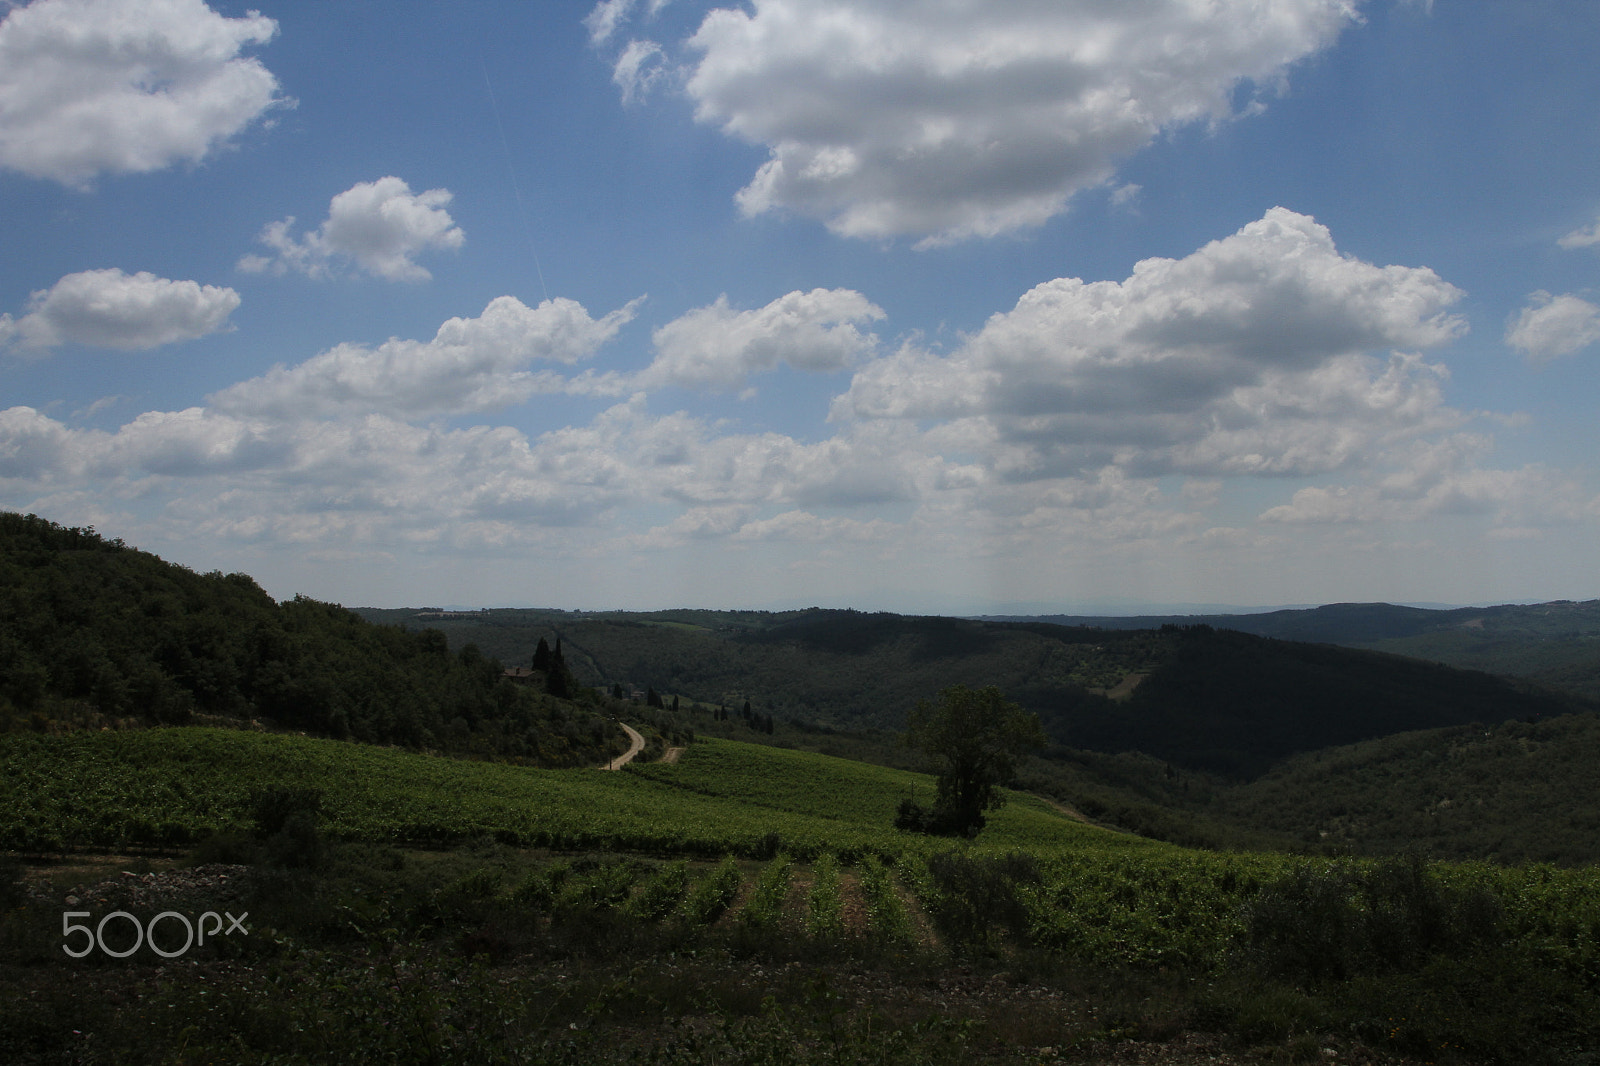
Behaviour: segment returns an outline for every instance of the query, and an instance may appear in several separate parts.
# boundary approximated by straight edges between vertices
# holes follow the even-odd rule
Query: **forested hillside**
[[[602,762],[618,739],[614,726],[589,709],[505,680],[501,664],[468,645],[453,651],[438,631],[374,625],[342,607],[302,597],[276,604],[247,574],[199,574],[81,528],[68,528],[31,516],[0,512],[0,729],[255,720],[268,726],[360,741],[518,759],[552,765]]]
[[[1419,729],[1520,719],[1532,720],[1589,708],[1584,700],[1515,684],[1506,679],[1382,653],[1263,638],[1198,625],[1170,633],[1163,661],[1120,707],[1073,711],[1050,719],[1055,735],[1070,746],[1098,750],[1139,750],[1180,765],[1247,779],[1258,775],[1287,755]]]
[[[1600,700],[1600,601],[1561,600],[1538,604],[1442,609],[1428,609],[1381,603],[1346,603],[1252,614],[1117,617],[1049,616],[1030,620],[1064,625],[1146,630],[1168,624],[1202,624],[1281,639],[1338,644],[1433,660],[1453,666],[1528,679]]]
[[[1294,753],[1415,730],[1470,723],[1545,718],[1594,708],[1578,697],[1394,655],[1278,640],[1198,626],[1129,630],[820,610],[779,613],[684,611],[629,615],[496,610],[438,618],[438,612],[370,613],[439,627],[457,647],[470,640],[489,650],[528,648],[540,637],[562,639],[575,674],[586,684],[655,690],[737,707],[748,699],[757,712],[804,725],[840,729],[902,729],[910,707],[951,685],[997,686],[1011,699],[1040,715],[1053,741],[1068,749],[1145,752],[1178,766],[1248,779]]]
[[[1515,721],[1403,734],[1298,756],[1249,784],[1217,791],[1206,810],[1231,824],[1248,825],[1331,850],[1371,854],[1415,852],[1460,859],[1587,864],[1600,860],[1600,782],[1593,770],[1600,762],[1600,717],[1585,713],[1533,723]]]

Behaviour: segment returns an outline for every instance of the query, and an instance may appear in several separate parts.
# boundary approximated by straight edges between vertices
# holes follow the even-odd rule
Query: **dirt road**
[[[642,751],[645,742],[643,736],[629,725],[618,723],[630,738],[630,747],[625,753],[610,762],[601,769],[607,770],[618,770],[629,762]]]

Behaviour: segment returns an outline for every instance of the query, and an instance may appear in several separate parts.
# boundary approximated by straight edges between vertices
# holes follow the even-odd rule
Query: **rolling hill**
[[[438,632],[372,624],[342,607],[301,597],[277,604],[247,574],[199,574],[85,529],[64,527],[31,515],[0,513],[0,729],[92,728],[197,722],[260,724],[334,737],[555,765],[600,763],[621,739],[615,727],[593,707],[558,699],[504,679],[502,665],[471,647],[452,650]]]
[[[749,700],[759,713],[826,728],[898,730],[911,706],[953,684],[994,685],[1041,718],[1054,741],[1064,747],[1110,752],[1142,751],[1184,767],[1239,777],[1252,777],[1291,754],[1419,729],[1516,719],[1538,719],[1593,709],[1594,703],[1577,696],[1390,654],[1275,639],[1197,625],[1135,630],[818,610],[777,613],[680,611],[639,614],[493,610],[440,618],[436,612],[362,611],[370,618],[437,627],[456,645],[471,642],[512,662],[542,638],[562,640],[575,674],[586,684],[655,690],[732,707]]]
[[[1203,624],[1281,639],[1327,643],[1384,651],[1441,662],[1447,665],[1528,679],[1600,700],[1600,601],[1561,600],[1538,604],[1440,609],[1428,609],[1381,603],[1347,603],[1261,613],[1182,616],[1048,616],[1032,619],[996,619],[1122,629],[1146,629],[1169,625]]]

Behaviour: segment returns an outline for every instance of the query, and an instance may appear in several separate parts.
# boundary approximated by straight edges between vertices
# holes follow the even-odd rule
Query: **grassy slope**
[[[771,833],[791,852],[806,857],[828,850],[894,855],[928,845],[889,828],[900,797],[933,788],[927,776],[731,741],[708,740],[693,746],[679,763],[617,773],[582,770],[547,770],[456,760],[307,737],[192,728],[188,729],[0,737],[0,847],[17,849],[180,843],[247,826],[250,789],[276,785],[322,788],[329,831],[338,836],[393,841],[448,842],[488,835],[527,845],[716,854],[729,850],[755,856],[772,850]],[[992,817],[985,845],[1050,850],[1086,846],[1145,848],[1158,844],[1077,824],[1032,797],[1020,797]]]
[[[679,764],[620,773],[511,767],[294,736],[188,729],[0,738],[0,848],[54,834],[58,843],[125,843],[243,826],[249,789],[271,784],[322,787],[333,834],[370,840],[500,840],[592,851],[766,855],[779,844],[811,861],[809,898],[794,892],[770,943],[805,942],[815,951],[844,950],[801,919],[837,853],[864,883],[869,852],[912,860],[897,866],[923,916],[948,940],[992,947],[1006,939],[1146,990],[1170,970],[1187,981],[1174,1006],[1142,1005],[1138,1011],[1178,1010],[1163,1040],[1188,1023],[1237,1030],[1244,1040],[1310,1038],[1283,1049],[1296,1061],[1343,1032],[1419,1053],[1464,1046],[1471,1061],[1529,1062],[1535,1040],[1554,1062],[1595,1034],[1593,976],[1600,953],[1600,871],[1456,864],[1412,883],[1401,868],[1293,860],[1284,855],[1198,852],[1087,827],[1023,796],[997,813],[975,849],[897,833],[887,823],[900,795],[931,786],[927,778],[901,771],[729,741],[697,743]],[[263,925],[249,948],[286,951],[281,964],[263,959],[220,975],[238,984],[224,1025],[200,1008],[218,1002],[215,969],[192,981],[196,1005],[174,1014],[163,990],[148,993],[152,1019],[199,1018],[195,1029],[167,1028],[170,1046],[225,1047],[237,1019],[279,1030],[321,1025],[312,999],[280,995],[325,973],[337,1003],[375,964],[362,946],[343,943],[322,955],[294,946],[296,937],[348,935],[339,922],[295,926],[291,901],[250,904],[290,929]],[[450,901],[481,881],[482,870],[410,907],[354,896],[332,912],[425,932],[458,909],[456,935],[530,922],[525,905],[485,887],[465,911]],[[506,1030],[510,1044],[542,1038],[552,1008],[497,1000],[496,1016],[423,1017],[424,1034]],[[474,1001],[514,980],[499,971],[428,962],[418,986],[465,987]],[[86,1027],[108,1033],[106,1048],[151,1037],[144,1000],[120,988],[118,1003],[136,1003]],[[84,1030],[79,985],[69,982],[38,1046],[63,1046],[65,1029]],[[381,986],[336,1026],[388,1024],[403,1008]],[[619,866],[613,855],[551,860],[580,888]],[[628,995],[647,970],[629,950],[607,979],[608,996]],[[1366,961],[1372,948],[1412,934],[1433,936],[1398,964]],[[1330,950],[1354,960],[1349,980],[1296,976]],[[589,940],[612,925],[551,915],[547,934]],[[47,973],[38,966],[0,971],[30,998]],[[767,1059],[674,1055],[672,1061],[793,1061],[797,1036],[784,1030],[784,1055]],[[1089,1039],[1121,1039],[1128,1006],[1105,1002],[1112,1016]],[[716,942],[716,929],[663,931],[664,943]],[[55,944],[31,913],[24,925],[61,973]],[[1498,914],[1492,939],[1479,944],[1461,922]],[[0,1012],[0,1030],[25,1020],[42,1034],[31,997],[26,1011]],[[930,1061],[918,1051],[869,1061]],[[560,1036],[594,1023],[587,1013]],[[522,950],[550,950],[534,935]],[[415,946],[389,972],[416,961]],[[592,1048],[566,1061],[597,1061]],[[700,875],[695,894],[720,875]],[[378,938],[388,954],[395,928]]]

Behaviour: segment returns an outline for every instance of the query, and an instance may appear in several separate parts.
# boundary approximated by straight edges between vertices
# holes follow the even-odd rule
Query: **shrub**
[[[972,837],[986,825],[986,819],[980,814],[969,811],[963,811],[948,805],[939,805],[930,810],[909,798],[904,798],[900,802],[894,823],[896,829],[928,835]]]
[[[530,872],[512,893],[512,903],[539,912],[549,911],[570,874],[570,869],[566,864],[558,863],[544,869]]]
[[[782,918],[783,906],[788,892],[793,861],[786,855],[779,855],[770,861],[760,874],[751,897],[739,916],[741,923],[752,928],[765,928],[775,925]]]
[[[624,861],[597,865],[578,877],[568,877],[555,896],[552,906],[553,913],[565,917],[581,917],[613,909],[628,899],[638,871],[633,863]]]
[[[708,875],[699,882],[684,903],[684,914],[693,924],[708,924],[716,920],[736,899],[743,879],[734,858],[729,855]]]
[[[283,831],[292,817],[300,813],[308,813],[313,816],[321,815],[323,796],[321,789],[305,788],[273,787],[251,791],[250,807],[255,837],[263,841]]]
[[[903,902],[895,890],[889,871],[876,856],[869,855],[863,860],[861,883],[866,902],[869,928],[874,937],[889,943],[903,943],[912,940],[912,927]]]
[[[1027,906],[1018,891],[1019,884],[1039,882],[1040,875],[1033,856],[1020,852],[976,858],[959,851],[948,851],[929,857],[928,864],[931,886],[925,906],[935,926],[955,950],[989,947],[996,924],[1003,924],[1019,939],[1026,934],[1028,922]]]
[[[1269,974],[1309,982],[1396,971],[1415,971],[1435,957],[1459,959],[1499,940],[1502,921],[1499,900],[1485,889],[1449,885],[1440,880],[1419,857],[1389,860],[1365,867],[1349,863],[1301,866],[1265,888],[1244,907],[1244,949],[1250,960]]]
[[[813,865],[813,880],[809,894],[806,922],[806,932],[815,939],[835,938],[843,934],[842,906],[837,859],[830,853],[824,853]]]
[[[628,903],[627,910],[630,915],[647,921],[658,922],[668,916],[681,902],[687,889],[688,881],[687,864],[683,859],[663,865],[645,885],[641,892]]]

